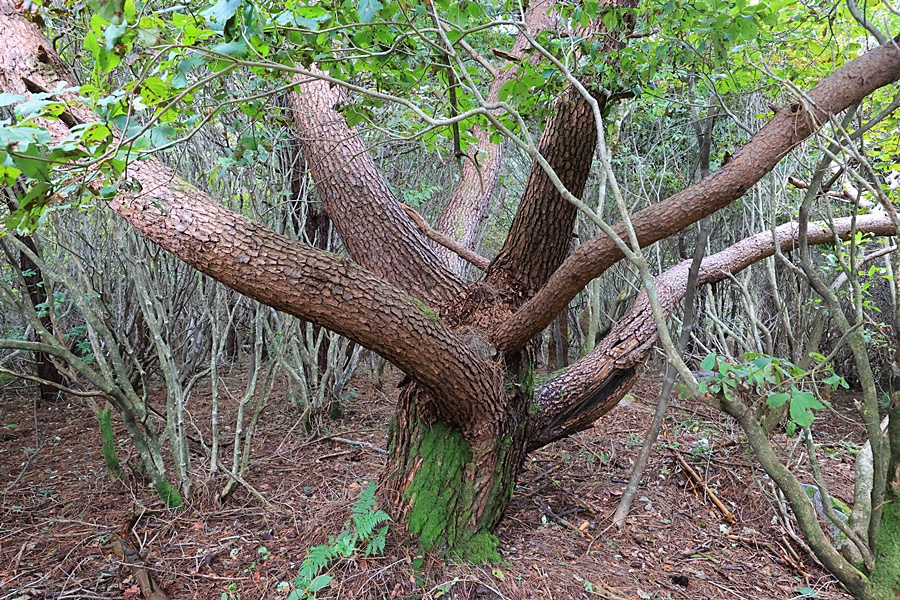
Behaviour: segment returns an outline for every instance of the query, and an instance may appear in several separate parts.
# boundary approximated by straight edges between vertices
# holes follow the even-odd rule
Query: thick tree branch
[[[436,230],[457,241],[465,248],[474,249],[481,235],[483,224],[488,215],[490,204],[499,176],[503,153],[503,145],[491,143],[490,132],[476,125],[472,131],[477,141],[472,146],[472,150],[462,161],[459,179],[445,205],[435,226]],[[504,65],[498,69],[489,68],[494,77],[486,97],[488,103],[496,103],[500,88],[519,74],[519,68],[513,63],[521,61],[531,47],[526,35],[519,33]],[[552,3],[547,0],[538,0],[530,4],[525,15],[525,27],[534,34],[552,28],[553,20],[550,11]],[[458,253],[448,251],[446,246],[437,250],[439,255],[456,273],[463,273],[464,266]],[[461,63],[459,69],[466,68]]]
[[[491,143],[489,132],[477,126],[473,126],[473,133],[477,141],[466,156],[462,157],[460,176],[435,225],[435,230],[457,244],[460,249],[474,251],[480,238],[499,176],[503,152],[503,145]],[[465,261],[475,264],[449,245],[438,241],[437,253],[448,267],[460,275],[465,272]],[[486,265],[478,269],[486,270]]]
[[[900,48],[894,43],[878,48],[847,64],[820,82],[807,94],[814,104],[810,111],[799,101],[783,108],[724,166],[697,184],[634,215],[632,220],[639,243],[644,247],[676,233],[687,226],[725,206],[742,195],[772,169],[788,153],[825,123],[830,115],[840,112],[877,89],[900,80]],[[576,249],[552,276],[543,288],[492,334],[492,341],[500,349],[507,352],[519,349],[548,324],[590,280],[598,276],[624,256],[612,240],[604,235],[599,235]],[[616,229],[620,236],[625,236],[624,228],[619,225]]]
[[[529,449],[533,450],[586,428],[613,408],[630,388],[657,339],[657,333],[646,292],[642,292],[628,313],[595,350],[536,390],[535,401],[540,408],[530,423]],[[776,254],[773,233],[768,231],[747,238],[720,252],[703,259],[696,284],[701,285],[720,281],[763,259]],[[880,211],[857,217],[855,230],[851,216],[833,222],[834,230],[821,224],[809,224],[809,244],[832,244],[837,236],[846,240],[853,230],[880,236],[895,235],[894,227],[886,213]],[[691,260],[689,258],[657,277],[655,283],[663,309],[668,314],[680,301],[686,291]],[[775,229],[779,247],[783,253],[796,247],[799,229],[797,223],[788,223]]]
[[[564,260],[570,249],[572,232],[577,211],[575,206],[562,197],[542,167],[535,163],[530,172],[528,181],[508,236],[501,251],[492,262],[487,275],[487,282],[494,287],[514,290],[522,301],[530,297],[541,287]],[[570,85],[554,104],[554,113],[542,134],[538,149],[570,192],[579,198],[583,192],[593,159],[597,136],[591,105]],[[556,316],[558,312],[548,316],[548,322]]]
[[[344,246],[354,260],[373,272],[393,282],[399,287],[437,306],[450,302],[462,292],[463,282],[446,267],[419,231],[407,217],[377,168],[356,129],[348,126],[345,118],[336,108],[345,101],[344,92],[322,80],[305,82],[290,98],[302,149],[321,201],[337,228]]]
[[[220,205],[208,195],[191,186],[155,158],[129,163],[127,175],[141,191],[121,194],[110,203],[111,208],[146,237],[194,267],[243,294],[282,311],[313,321],[341,334],[386,357],[428,389],[438,401],[442,418],[463,425],[475,420],[472,398],[482,392],[492,392],[497,380],[491,365],[481,359],[439,321],[436,315],[401,290],[350,261],[319,251],[279,234]],[[53,49],[34,24],[23,18],[7,0],[0,3],[0,91],[28,96],[36,86],[44,90],[57,90],[59,83],[71,86],[71,80]],[[98,120],[97,116],[75,102],[68,107],[74,118],[83,123]],[[62,121],[47,121],[46,126],[56,141],[64,139],[70,131]]]

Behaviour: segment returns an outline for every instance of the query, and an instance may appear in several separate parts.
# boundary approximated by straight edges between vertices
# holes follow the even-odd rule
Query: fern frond
[[[351,519],[338,536],[329,536],[327,544],[312,547],[300,567],[294,582],[295,589],[288,598],[307,600],[314,599],[316,594],[331,583],[333,576],[319,574],[340,558],[349,558],[361,551],[361,544],[366,543],[365,556],[382,553],[385,547],[388,525],[384,525],[376,532],[379,525],[391,520],[390,516],[382,510],[378,510],[375,496],[376,484],[374,480],[370,480],[351,507]]]
[[[383,553],[386,541],[386,536],[388,529],[388,525],[384,525],[369,542],[366,547],[365,556],[375,555]]]

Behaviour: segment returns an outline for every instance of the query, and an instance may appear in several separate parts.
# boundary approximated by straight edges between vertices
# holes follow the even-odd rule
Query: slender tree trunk
[[[63,385],[66,381],[53,363],[49,354],[42,352],[37,352],[34,356],[36,364],[35,375],[46,383],[39,383],[39,390],[41,399],[46,402],[51,402],[60,398],[60,390],[54,384]],[[46,304],[49,300],[40,269],[34,263],[27,255],[20,253],[20,266],[25,282],[28,296],[33,306],[41,313],[39,307]],[[36,255],[40,256],[37,246],[32,236],[16,236],[24,245]],[[41,323],[49,332],[54,330],[50,316],[46,312],[49,308],[42,312]]]
[[[54,328],[49,312],[50,306],[42,312],[38,307],[45,306],[48,301],[48,297],[43,277],[39,268],[25,253],[20,252],[18,265],[24,279],[27,295],[33,307],[41,314],[40,319],[41,323],[46,330],[52,332]],[[43,381],[39,385],[39,392],[41,399],[45,402],[51,402],[57,400],[60,395],[60,390],[52,384],[64,385],[65,380],[52,361],[49,354],[42,352],[34,352],[35,368],[34,375]],[[37,256],[41,256],[33,236],[14,236]],[[7,191],[6,203],[11,211],[17,208],[17,203],[12,197],[12,189]]]

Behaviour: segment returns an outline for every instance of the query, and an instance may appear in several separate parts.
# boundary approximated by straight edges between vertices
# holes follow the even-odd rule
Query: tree
[[[195,55],[191,44],[174,44],[210,68],[210,76],[180,90],[168,89],[157,98],[159,115],[165,115],[173,103],[234,69],[279,69],[295,78],[283,89],[295,89],[293,116],[320,198],[339,232],[349,259],[309,247],[228,210],[153,157],[132,160],[141,133],[131,134],[128,108],[115,119],[102,119],[72,92],[73,79],[38,26],[5,0],[0,6],[0,87],[11,98],[31,98],[44,103],[41,123],[57,146],[47,154],[51,161],[72,160],[79,143],[99,145],[118,181],[114,187],[86,186],[143,235],[202,272],[263,303],[331,329],[386,357],[408,375],[391,426],[390,456],[384,482],[396,517],[402,518],[427,549],[445,547],[473,560],[495,556],[496,539],[490,533],[502,517],[526,453],[584,429],[613,408],[632,385],[658,336],[649,296],[641,295],[627,315],[590,354],[541,385],[536,383],[529,344],[568,304],[586,284],[624,256],[630,234],[623,223],[569,252],[575,216],[602,129],[602,113],[615,94],[581,84],[528,27],[519,30],[530,51],[550,63],[556,98],[539,143],[529,144],[525,122],[490,97],[449,108],[456,116],[432,119],[411,102],[406,106],[433,126],[450,127],[470,117],[491,133],[502,132],[525,148],[535,163],[504,246],[480,282],[469,284],[447,264],[403,210],[368,154],[363,140],[352,126],[363,110],[346,100],[344,89],[366,93],[377,101],[397,98],[341,79],[321,67],[336,64],[324,49],[334,41],[315,32],[324,10],[313,6],[293,33],[324,55],[305,55],[284,64],[248,58],[247,39],[265,33],[232,3],[218,3],[207,14],[210,36],[225,35],[226,43]],[[633,239],[641,248],[672,235],[742,196],[788,153],[832,117],[873,92],[900,79],[900,37],[845,64],[774,115],[728,162],[701,182],[631,215]],[[776,242],[768,232],[704,260],[699,282],[715,282],[774,252]],[[886,236],[895,231],[886,215],[873,216],[808,230],[809,240],[824,243],[858,230]],[[117,24],[95,30],[90,46],[99,60],[118,62],[117,43],[126,44],[125,21],[120,13]],[[671,311],[684,293],[686,263],[658,277],[656,289],[663,311]],[[33,178],[39,138],[9,141],[5,152],[19,169]],[[436,14],[430,31],[443,55],[454,55],[460,33]],[[527,97],[536,68],[513,53],[507,65],[516,73],[507,84],[523,86]],[[622,3],[607,37],[630,30],[628,6]],[[385,40],[364,39],[368,29],[360,25],[361,38],[353,42],[378,57]],[[84,135],[95,123],[108,129],[102,144]],[[460,69],[446,85],[465,84],[474,96],[476,87]],[[797,234],[786,224],[777,243],[788,249]],[[377,6],[360,3],[359,19],[370,24]],[[404,53],[400,42],[390,39],[386,56]],[[146,78],[130,92],[137,99],[152,83]],[[591,15],[578,16],[590,40]],[[458,132],[452,136],[463,154],[469,147]],[[51,201],[49,183],[35,204]],[[113,122],[127,128],[114,134]],[[392,5],[396,17],[405,7]]]

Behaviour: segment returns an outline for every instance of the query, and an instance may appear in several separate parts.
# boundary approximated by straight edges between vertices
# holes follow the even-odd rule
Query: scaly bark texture
[[[809,108],[798,102],[782,108],[728,163],[695,185],[633,215],[632,220],[640,245],[644,247],[671,235],[739,198],[766,174],[788,153],[825,123],[830,115],[836,114],[876,90],[900,79],[900,45],[890,44],[878,48],[848,63],[820,82],[807,94],[815,106]],[[611,239],[599,234],[575,250],[534,297],[493,333],[492,341],[501,350],[508,352],[521,348],[556,317],[585,285],[623,257]],[[620,226],[615,229],[624,238],[624,229]]]
[[[473,149],[463,158],[459,179],[443,208],[440,216],[435,225],[435,229],[469,250],[474,250],[480,240],[499,176],[503,150],[502,144],[495,144],[490,141],[490,134],[485,130],[476,126],[473,131],[477,141],[472,145]],[[466,272],[468,263],[458,254],[443,246],[435,245],[435,251],[448,268],[461,276]]]
[[[514,490],[517,476],[525,456],[525,438],[528,401],[525,396],[497,389],[497,402],[505,406],[504,418],[495,420],[492,429],[477,437],[462,435],[459,430],[423,418],[418,408],[429,399],[416,398],[419,392],[413,387],[403,389],[391,427],[388,465],[384,482],[397,518],[407,523],[411,533],[418,536],[427,551],[450,547],[459,557],[474,561],[497,560],[496,538],[490,533],[500,520]]]
[[[291,97],[295,122],[304,155],[323,205],[335,224],[345,248],[354,260],[372,272],[392,281],[400,288],[435,306],[448,302],[462,291],[462,281],[444,265],[428,242],[406,215],[377,168],[357,131],[347,125],[346,118],[335,109],[343,100],[344,93],[323,80],[305,82]]]
[[[638,300],[630,315],[588,356],[535,392],[530,369],[520,356],[497,352],[484,340],[489,332],[505,351],[518,350],[556,316],[583,285],[620,257],[610,242],[601,237],[585,244],[561,265],[571,236],[571,209],[534,176],[509,241],[491,269],[492,286],[465,287],[442,263],[390,194],[359,139],[333,107],[339,95],[325,83],[307,83],[293,106],[318,190],[356,264],[294,241],[219,205],[155,159],[132,161],[127,175],[140,183],[140,192],[118,196],[109,206],[147,237],[196,268],[258,301],[332,329],[385,356],[408,374],[411,382],[404,391],[392,427],[391,455],[386,480],[398,514],[432,548],[450,546],[472,556],[488,556],[494,543],[488,533],[502,515],[526,452],[587,427],[620,400],[657,336],[645,299]],[[799,105],[784,108],[728,165],[694,187],[636,215],[635,224],[642,244],[663,238],[738,197],[823,121],[825,117],[900,77],[900,52],[894,46],[878,49],[844,66],[809,93],[818,107],[811,113]],[[14,10],[11,0],[0,1],[0,89],[23,95],[57,89],[59,81],[72,81],[37,28]],[[593,150],[593,123],[586,123],[583,103],[564,94],[557,119],[541,145],[573,192],[583,183]],[[767,232],[705,260],[699,283],[715,281],[771,253],[775,243]],[[516,305],[537,291],[514,318],[495,331],[485,331],[477,311],[452,310],[460,297],[490,306]],[[687,265],[681,265],[659,277],[658,288],[666,310],[671,310],[685,290]],[[858,230],[892,234],[887,218],[876,214],[857,218]],[[64,121],[70,125],[95,120],[96,116],[73,103]],[[69,133],[66,126],[57,120],[47,125],[57,141]],[[832,232],[810,227],[811,242],[829,242]],[[777,243],[790,246],[793,232],[785,230]],[[431,303],[444,312],[438,314],[423,303]]]
[[[561,196],[543,169],[535,163],[531,170],[525,190],[503,248],[489,267],[486,280],[491,287],[511,290],[521,299],[529,298],[542,287],[568,254],[577,209]],[[540,140],[539,149],[568,190],[576,196],[581,196],[590,171],[597,139],[596,127],[590,104],[573,88],[569,86],[554,104],[554,116],[549,120]]]

